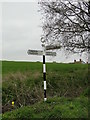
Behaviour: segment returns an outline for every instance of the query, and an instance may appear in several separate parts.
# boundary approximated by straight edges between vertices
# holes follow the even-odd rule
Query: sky
[[[28,49],[38,50],[42,50],[41,43],[40,39],[42,34],[42,26],[41,28],[42,22],[42,17],[40,12],[38,12],[39,8],[38,2],[37,1],[39,0],[33,0],[33,2],[29,0],[3,0],[3,3],[2,0],[1,0],[0,5],[0,17],[1,15],[0,24],[0,33],[3,33],[1,34],[0,35],[0,59],[6,60],[23,61],[42,61],[42,56],[38,56],[28,55],[27,52]],[[51,61],[64,62],[70,62],[74,61],[74,59],[78,60],[81,58],[80,55],[76,55],[71,54],[67,56],[66,56],[64,51],[62,50],[54,50],[57,52],[57,56],[55,57],[46,57],[46,61],[53,62]],[[82,58],[85,62],[86,60],[85,56],[82,56]]]

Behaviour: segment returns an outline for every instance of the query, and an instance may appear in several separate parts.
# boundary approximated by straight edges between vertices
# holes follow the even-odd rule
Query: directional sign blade
[[[59,45],[47,45],[46,48],[46,50],[51,50],[56,49],[60,49],[62,47]]]
[[[46,52],[46,55],[49,56],[56,56],[56,52]]]
[[[37,55],[42,55],[43,53],[43,51],[39,50],[28,50],[27,54],[28,52],[28,54]]]
[[[28,52],[28,55],[43,55],[43,51],[39,50],[28,50],[27,54]],[[56,52],[46,52],[46,55],[49,56],[56,56]]]

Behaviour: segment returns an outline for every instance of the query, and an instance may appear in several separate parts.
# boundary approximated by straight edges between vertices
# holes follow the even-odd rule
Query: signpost
[[[28,50],[27,54],[28,52],[28,55],[43,55],[43,51],[39,50]],[[49,56],[56,56],[56,52],[46,52],[46,55]]]
[[[57,44],[53,45],[48,45],[46,46],[46,50],[50,50],[59,49],[61,48],[61,45]]]
[[[43,55],[43,72],[44,86],[44,101],[48,100],[47,99],[46,94],[46,70],[45,59],[45,55],[50,56],[56,56],[56,52],[49,52],[51,51],[47,52],[47,50],[59,49],[62,47],[59,45],[51,45],[45,46],[45,44],[42,44],[43,51],[41,50],[28,50],[27,54],[28,52],[28,55]]]

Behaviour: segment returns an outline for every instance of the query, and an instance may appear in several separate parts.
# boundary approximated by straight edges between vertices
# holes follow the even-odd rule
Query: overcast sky
[[[2,59],[5,60],[11,60],[28,61],[42,61],[42,56],[28,56],[27,54],[27,50],[29,49],[33,49],[38,50],[42,49],[41,45],[40,38],[42,34],[42,30],[41,25],[42,25],[41,14],[38,12],[39,8],[38,3],[36,2],[11,2],[10,1],[8,2],[3,2],[2,5],[0,3],[0,10],[2,10],[1,14],[2,12],[2,28],[0,31],[1,32],[2,30]],[[67,58],[64,53],[64,51],[58,51],[57,53],[57,57],[47,57],[47,61],[51,61],[66,62],[72,61],[75,59],[79,60],[80,58],[80,56],[76,55],[71,55]],[[1,39],[0,41],[0,49],[1,47]],[[83,58],[84,62],[86,58]],[[1,19],[0,21],[1,23]],[[1,38],[1,34],[0,36]]]

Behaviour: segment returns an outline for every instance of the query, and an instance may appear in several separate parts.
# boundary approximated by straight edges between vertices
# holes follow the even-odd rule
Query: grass
[[[33,62],[21,62],[7,61],[2,61],[2,74],[6,74],[18,72],[18,71],[24,73],[22,72],[29,71],[38,71],[36,70],[41,71],[42,67],[42,63],[38,62],[37,63]]]
[[[40,102],[31,106],[24,107],[14,110],[10,112],[8,112],[3,115],[3,119],[1,120],[6,120],[8,117],[8,119],[11,118],[16,118],[21,120],[25,119],[36,118],[42,118],[46,120],[47,119],[52,120],[54,117],[54,119],[56,118],[60,119],[61,118],[88,118],[88,99],[85,97],[81,98],[79,97],[75,99],[66,98],[60,97],[62,98],[56,97],[54,98],[50,98],[46,101],[48,102]]]
[[[31,113],[31,118],[38,118],[42,116],[42,118],[50,118],[57,116],[57,118],[68,118],[68,117],[72,118],[81,117],[87,117],[88,112],[87,110],[88,82],[88,65],[86,64],[74,64],[46,63],[47,69],[47,97],[49,98],[47,102],[45,103],[42,102],[38,103],[39,101],[43,101],[43,80],[42,67],[42,63],[38,62],[34,63],[35,62],[19,62],[7,61],[3,61],[2,64],[2,79],[3,77],[2,84],[2,98],[3,112],[6,112],[4,115],[5,116],[3,119],[6,117],[8,118],[10,113],[10,117],[12,118],[13,116],[16,117],[16,115],[21,118],[25,117],[25,114],[27,114],[27,118],[29,113]],[[11,112],[6,111],[11,111],[12,108],[11,103],[13,101],[15,102],[15,106],[14,106],[16,110]],[[40,112],[36,113],[34,110],[34,105],[36,109],[36,111],[40,111]],[[45,106],[45,112],[43,109]],[[27,113],[23,114],[23,111]],[[40,108],[42,111],[41,113]],[[85,111],[85,116],[84,114]],[[20,116],[17,115],[19,114]]]
[[[37,71],[42,72],[42,63],[40,62],[21,62],[7,61],[2,61],[2,74],[6,74],[14,72],[12,73],[14,73],[18,71],[20,72],[31,71],[35,71],[39,70]],[[62,64],[56,63],[51,64],[53,63],[46,63],[47,67],[47,71],[52,71],[56,72],[54,71],[65,72],[72,72],[76,70],[77,72],[77,70],[81,70],[82,69],[83,70],[88,68],[88,65],[84,64],[83,65],[81,64],[68,64],[60,63]]]

